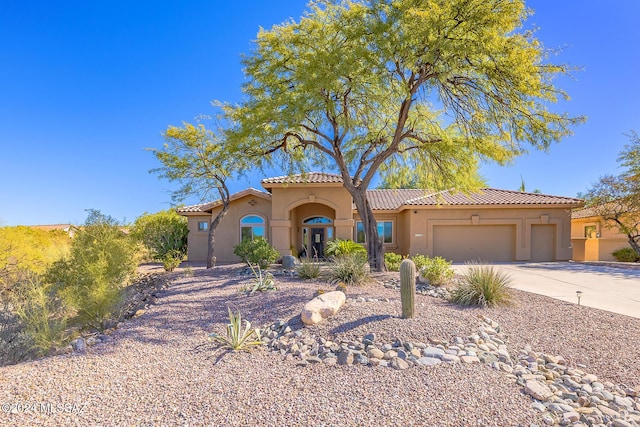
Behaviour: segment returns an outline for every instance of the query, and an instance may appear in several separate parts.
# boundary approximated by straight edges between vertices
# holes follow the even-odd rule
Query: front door
[[[311,228],[311,246],[312,250],[310,254],[311,257],[324,258],[324,240],[325,228]]]

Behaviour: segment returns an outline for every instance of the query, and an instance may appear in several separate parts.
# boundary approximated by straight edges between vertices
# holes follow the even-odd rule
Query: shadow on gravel
[[[338,334],[350,331],[364,325],[372,325],[378,322],[393,318],[398,319],[402,317],[385,314],[386,315],[377,315],[360,318],[354,321],[343,323],[338,326],[334,328],[329,331],[333,334]]]

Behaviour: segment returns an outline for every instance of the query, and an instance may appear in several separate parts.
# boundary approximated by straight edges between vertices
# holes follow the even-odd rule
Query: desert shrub
[[[184,257],[184,253],[180,251],[176,250],[177,251],[173,251],[167,252],[164,256],[162,260],[164,270],[170,272],[175,270],[179,266],[182,261]]]
[[[415,265],[416,266],[416,270],[419,271],[429,263],[429,257],[425,255],[417,254],[411,257],[411,258]]]
[[[451,266],[452,263],[441,257],[438,256],[433,258],[426,257],[422,260],[424,264],[420,269],[420,275],[426,279],[431,285],[438,286],[444,285],[453,279],[455,273]]]
[[[327,242],[325,249],[325,255],[337,257],[339,256],[360,253],[366,254],[366,249],[361,245],[351,240],[335,239]]]
[[[67,324],[69,313],[65,304],[59,294],[57,286],[44,282],[39,278],[34,276],[16,286],[12,301],[14,311],[21,321],[25,332],[30,338],[37,355],[45,355],[65,341]]]
[[[453,291],[451,295],[451,301],[464,305],[478,305],[486,307],[489,306],[507,305],[512,302],[511,285],[512,278],[507,274],[493,268],[493,266],[485,265],[470,265],[468,269],[462,276],[457,286]]]
[[[229,317],[229,323],[226,328],[226,336],[215,333],[210,334],[209,338],[219,345],[219,349],[234,351],[249,351],[251,347],[262,345],[260,329],[251,329],[251,323],[244,319],[244,328],[240,310],[235,314],[228,307]]]
[[[313,279],[318,277],[320,273],[320,264],[307,260],[303,260],[297,268],[297,272],[300,278],[305,279]]]
[[[111,217],[91,209],[85,224],[78,232],[73,240],[69,256],[54,263],[45,276],[45,282],[56,284],[62,297],[67,305],[75,310],[80,324],[102,329],[103,323],[117,308],[128,280],[135,272],[138,262],[136,247],[131,238],[123,232],[119,223]]]
[[[152,259],[163,263],[166,271],[171,271],[176,268],[175,262],[176,258],[182,260],[187,251],[187,243],[188,227],[187,218],[177,214],[176,210],[168,210],[150,214],[146,213],[136,219],[131,230],[131,236],[137,241],[141,242],[149,252]],[[167,270],[168,266],[172,270]]]
[[[624,248],[616,250],[612,254],[617,261],[622,262],[637,262],[640,258],[633,248],[627,247],[629,248]]]
[[[358,285],[366,283],[369,278],[370,273],[370,269],[366,255],[366,253],[359,252],[335,257],[331,269],[331,280],[335,282],[341,282],[349,286],[354,285]]]
[[[254,276],[254,281],[252,285],[246,286],[240,289],[241,291],[250,294],[250,295],[256,292],[258,292],[277,290],[275,284],[275,280],[272,274],[268,272],[263,272],[259,265],[254,268],[251,264],[250,267]]]
[[[388,271],[399,271],[399,267],[401,262],[403,258],[400,254],[392,253],[386,253],[384,254],[385,264]]]
[[[252,239],[245,239],[238,245],[234,247],[234,254],[242,258],[248,265],[257,265],[262,269],[266,269],[279,258],[279,253],[268,241],[261,237],[259,237]]]
[[[33,341],[30,336],[26,333],[23,323],[13,309],[13,305],[6,300],[0,302],[0,366],[8,365],[18,363],[36,356],[37,355]]]

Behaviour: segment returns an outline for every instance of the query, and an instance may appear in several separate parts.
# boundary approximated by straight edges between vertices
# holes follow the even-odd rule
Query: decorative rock
[[[461,356],[460,358],[463,363],[471,364],[476,363],[480,363],[480,359],[478,357],[474,356],[467,355],[465,356]]]
[[[525,384],[525,393],[540,401],[546,401],[554,395],[550,388],[544,383],[538,380],[528,380]]]
[[[303,309],[301,315],[302,320],[305,325],[313,325],[330,316],[335,314],[345,302],[345,294],[340,291],[331,291],[318,296],[306,304]]]
[[[86,349],[86,343],[84,339],[85,338],[80,337],[71,341],[70,345],[72,346],[74,351],[81,352],[85,351]]]
[[[448,363],[458,363],[460,362],[460,358],[457,356],[456,355],[444,354],[441,358],[442,361]]]
[[[367,354],[369,358],[383,359],[385,354],[384,352],[377,348],[373,348],[369,350],[368,350]]]
[[[348,351],[343,351],[338,354],[337,363],[340,365],[352,365],[354,360],[354,355],[352,351],[346,350]]]
[[[391,360],[391,367],[397,370],[404,370],[409,368],[409,364],[404,360],[398,357],[397,357]]]
[[[437,358],[440,359],[445,353],[445,351],[439,348],[433,347],[428,347],[422,351],[422,355],[425,357]]]
[[[295,256],[289,255],[285,255],[282,260],[282,268],[285,270],[291,270],[295,268],[296,260]]]
[[[563,415],[563,422],[566,423],[574,423],[580,420],[580,417],[578,413],[573,411],[569,411],[571,412],[565,412]]]

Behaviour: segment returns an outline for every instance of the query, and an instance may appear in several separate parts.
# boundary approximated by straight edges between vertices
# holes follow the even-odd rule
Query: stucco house
[[[581,199],[487,188],[470,195],[448,191],[434,193],[419,189],[373,189],[368,191],[368,197],[378,224],[378,231],[387,252],[442,256],[457,263],[477,259],[488,261],[541,261],[568,260],[572,258],[571,237],[571,210],[582,205]],[[313,255],[323,256],[325,242],[334,238],[349,239],[365,244],[363,228],[350,194],[344,189],[340,175],[324,173],[309,173],[304,175],[281,176],[262,180],[263,191],[251,188],[232,194],[229,211],[215,231],[217,262],[238,262],[232,248],[243,239],[262,235],[283,255],[298,255],[305,251]],[[206,260],[208,224],[221,208],[221,201],[178,208],[178,213],[187,217],[189,225],[188,248],[188,260],[196,262]]]
[[[605,227],[602,217],[596,214],[593,208],[587,207],[588,208],[577,209],[572,212],[571,229],[571,237],[573,248],[573,259],[577,261],[616,261],[612,253],[619,249],[630,247],[627,237],[623,234],[619,233],[616,228]]]

